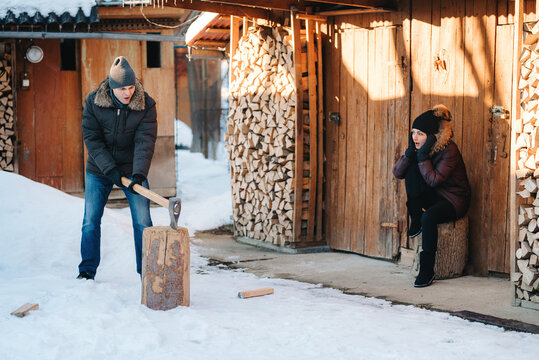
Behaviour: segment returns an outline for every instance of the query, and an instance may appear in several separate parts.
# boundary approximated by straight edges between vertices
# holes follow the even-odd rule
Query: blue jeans
[[[111,179],[107,177],[86,173],[85,194],[85,210],[82,228],[81,249],[81,254],[82,260],[79,266],[79,272],[85,271],[90,274],[95,275],[98,266],[100,262],[100,253],[101,221],[108,198],[113,186]],[[131,193],[127,188],[122,188],[128,201],[131,213],[133,227],[137,272],[141,275],[142,251],[142,236],[144,228],[152,226],[150,214],[150,205],[149,200],[140,195]],[[150,188],[146,179],[142,184],[145,188]]]

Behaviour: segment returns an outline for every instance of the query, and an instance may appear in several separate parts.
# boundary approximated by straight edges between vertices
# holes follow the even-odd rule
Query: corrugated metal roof
[[[225,47],[229,40],[230,36],[230,17],[214,13],[205,13],[195,21],[188,29],[186,35],[186,44],[189,46],[193,46],[213,48]]]
[[[40,11],[31,16],[26,11],[17,15],[10,10],[8,10],[5,16],[0,18],[0,25],[4,26],[22,26],[26,25],[30,26],[65,25],[70,25],[91,24],[99,22],[97,6],[93,6],[89,16],[86,16],[81,8],[73,15],[67,11],[60,14],[53,12],[46,14],[42,14]]]

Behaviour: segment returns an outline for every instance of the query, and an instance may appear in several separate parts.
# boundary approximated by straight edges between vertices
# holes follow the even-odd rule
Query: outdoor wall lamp
[[[31,45],[26,51],[26,58],[29,62],[34,63],[39,63],[43,58],[43,51],[40,47],[36,45]]]

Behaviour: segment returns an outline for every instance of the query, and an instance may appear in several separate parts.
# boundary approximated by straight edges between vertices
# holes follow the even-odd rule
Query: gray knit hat
[[[122,56],[118,56],[114,61],[110,69],[109,78],[109,84],[112,89],[114,89],[122,87],[135,85],[135,81],[136,79],[134,70],[131,67],[127,59]]]

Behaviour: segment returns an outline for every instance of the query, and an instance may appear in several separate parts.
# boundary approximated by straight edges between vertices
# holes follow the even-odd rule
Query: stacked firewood
[[[11,45],[7,43],[0,44],[4,49],[3,57],[0,60],[0,170],[14,171],[14,151],[15,139],[14,118],[14,100],[12,86],[12,67],[11,63],[12,59],[11,49]]]
[[[294,193],[293,185],[294,171],[296,89],[294,72],[293,51],[290,34],[282,28],[253,27],[240,39],[237,51],[231,60],[234,73],[230,89],[229,110],[226,139],[231,171],[231,181],[233,201],[233,212],[236,236],[243,236],[266,241],[279,245],[285,245],[293,241],[293,215]]]
[[[539,49],[539,23],[534,26],[530,27],[528,32],[520,59],[521,67],[521,77],[519,81],[519,88],[521,92],[521,118],[513,124],[517,132],[516,147],[518,194],[522,200],[519,208],[518,223],[520,228],[516,254],[516,269],[512,269],[511,280],[516,286],[516,295],[518,299],[539,303],[539,194],[538,190],[539,182]]]

